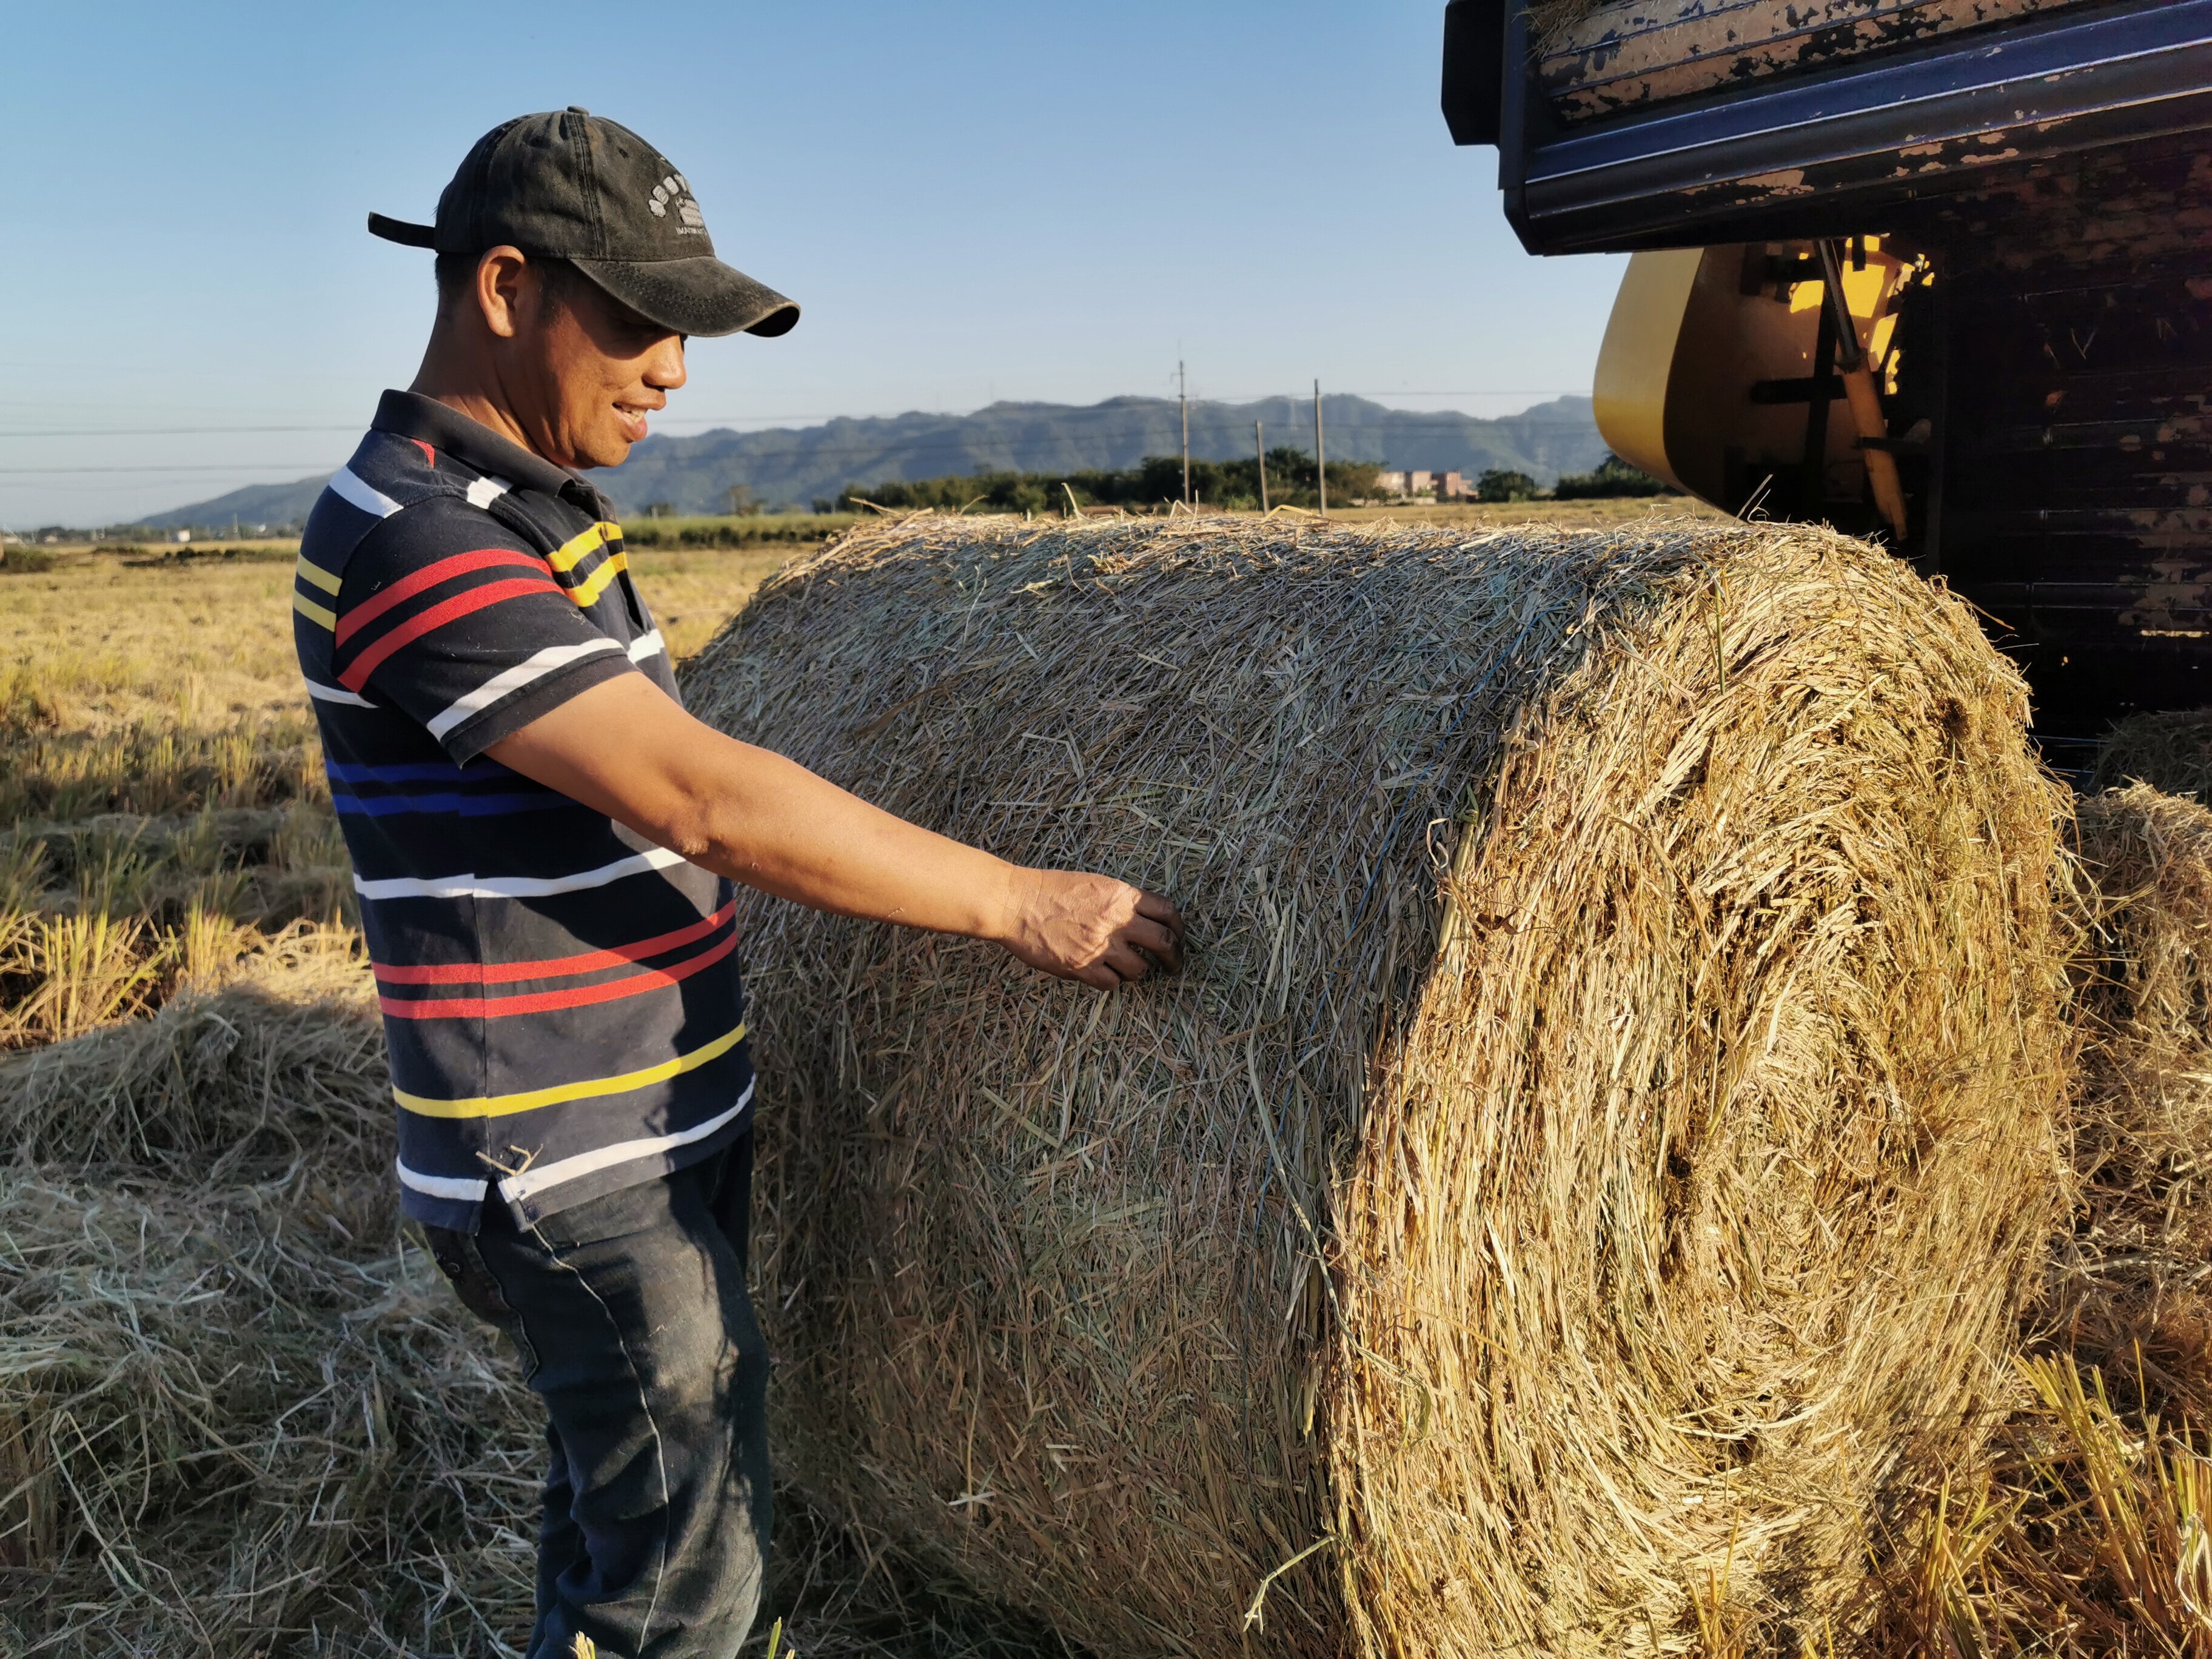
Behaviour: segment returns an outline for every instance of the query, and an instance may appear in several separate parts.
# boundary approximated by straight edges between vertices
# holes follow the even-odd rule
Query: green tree
[[[848,487],[836,503],[841,510],[868,504],[891,509],[1048,513],[1065,512],[1069,505],[1118,507],[1139,512],[1161,512],[1183,499],[1184,465],[1180,456],[1150,456],[1127,470],[1079,470],[1059,475],[994,472]],[[1189,465],[1189,487],[1194,501],[1216,509],[1256,510],[1260,504],[1259,463],[1256,458],[1226,460],[1193,459]],[[1267,455],[1269,504],[1314,507],[1318,502],[1318,474],[1313,457],[1297,449],[1277,447]],[[1330,462],[1327,471],[1331,499],[1344,504],[1376,493],[1380,467],[1373,462]]]
[[[1477,483],[1476,499],[1484,502],[1512,502],[1534,500],[1539,489],[1532,477],[1522,471],[1492,468],[1481,472]]]
[[[1642,471],[1610,453],[1601,465],[1591,473],[1561,476],[1555,486],[1553,495],[1561,500],[1656,496],[1678,493],[1670,485]]]

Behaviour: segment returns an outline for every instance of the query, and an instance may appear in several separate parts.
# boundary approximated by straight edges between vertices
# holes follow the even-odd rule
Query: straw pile
[[[174,999],[158,1013],[0,1063],[0,1651],[231,1657],[276,1651],[286,1635],[325,1653],[489,1650],[526,1626],[540,1433],[514,1370],[463,1314],[420,1251],[401,1246],[388,1172],[390,1097],[372,994],[345,936],[287,935],[229,988]]]
[[[529,1627],[544,1428],[511,1352],[465,1313],[398,1224],[391,1179],[389,1088],[370,984],[348,935],[301,930],[277,939],[226,988],[176,997],[155,1013],[0,1062],[0,1655],[84,1659],[240,1659],[240,1656],[487,1656],[517,1653]],[[1024,1659],[1046,1650],[1034,1632],[946,1581],[887,1571],[868,1542],[781,1498],[769,1595],[791,1649],[817,1659]]]
[[[348,932],[297,927],[273,938],[219,988],[186,990],[151,1015],[11,1057],[0,1066],[0,1163],[76,1170],[181,1176],[201,1187],[267,1177],[306,1156],[330,1168],[388,1170],[392,1105],[373,988]]]
[[[419,1252],[398,1252],[384,1193],[353,1175],[336,1182],[301,1174],[277,1186],[196,1191],[167,1186],[82,1185],[12,1171],[0,1174],[0,1511],[9,1586],[0,1629],[21,1651],[226,1656],[265,1651],[276,1635],[344,1637],[320,1650],[454,1652],[511,1638],[528,1625],[530,1554],[542,1450],[511,1368],[465,1322]]]
[[[2087,799],[2078,814],[2081,854],[2103,896],[2083,1002],[2087,1034],[2074,1133],[2083,1197],[2074,1231],[2054,1260],[2053,1307],[2060,1337],[2082,1360],[2099,1364],[2116,1385],[2141,1390],[2148,1401],[2201,1424],[2212,1419],[2212,810],[2139,783]]]
[[[1627,532],[1337,530],[1208,520],[1053,526],[926,518],[870,528],[777,577],[688,673],[691,705],[726,731],[787,752],[891,809],[1026,862],[1102,868],[1175,894],[1194,921],[1195,958],[1182,976],[1110,998],[1028,975],[994,950],[757,902],[748,945],[764,1094],[761,1303],[781,1359],[781,1453],[817,1499],[1101,1650],[1420,1654],[1682,1651],[1703,1617],[1847,1640],[1878,1617],[1864,1565],[1917,1516],[1942,1467],[1967,1465],[2062,1194],[2052,1121],[2065,1070],[2064,935],[2049,902],[2063,799],[2024,749],[2024,689],[1961,607],[1870,550],[1817,531],[1656,522]]]
[[[2212,802],[2212,709],[2143,713],[2118,722],[2100,747],[2094,775],[2094,787],[2110,792],[2129,782],[2143,782],[2169,794],[2193,799],[2202,805]]]

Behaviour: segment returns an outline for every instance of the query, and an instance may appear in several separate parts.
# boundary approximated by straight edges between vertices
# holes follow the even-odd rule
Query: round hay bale
[[[921,518],[866,529],[779,575],[687,672],[691,706],[722,730],[787,753],[890,809],[1024,863],[1101,868],[1174,894],[1191,918],[1194,957],[1183,975],[1108,998],[1028,974],[994,948],[755,902],[747,944],[763,1082],[763,1306],[780,1359],[781,1455],[823,1504],[1103,1651],[1439,1654],[1683,1651],[1703,1618],[1846,1638],[1874,1620],[1865,1565],[1973,1448],[2059,1192],[2052,1119],[2064,1072],[2064,947],[2050,900],[2063,799],[2024,746],[2024,687],[1960,605],[1877,551],[1820,532],[1656,521],[1621,532],[1344,529],[1218,520],[1053,525]]]

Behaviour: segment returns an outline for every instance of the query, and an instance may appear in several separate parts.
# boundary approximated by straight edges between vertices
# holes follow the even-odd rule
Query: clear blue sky
[[[0,216],[0,526],[121,520],[252,482],[300,477],[343,459],[380,388],[410,378],[432,306],[428,255],[367,237],[368,210],[424,220],[467,144],[505,116],[577,102],[640,130],[693,181],[720,255],[799,300],[805,316],[783,340],[700,341],[665,430],[808,422],[831,416],[1170,392],[1179,352],[1195,395],[1240,398],[1323,385],[1404,406],[1503,413],[1562,391],[1584,391],[1621,262],[1524,256],[1498,213],[1493,151],[1454,149],[1436,108],[1441,0],[1126,0],[1108,8],[1018,0],[495,5],[352,4],[8,6],[0,14],[9,80]]]

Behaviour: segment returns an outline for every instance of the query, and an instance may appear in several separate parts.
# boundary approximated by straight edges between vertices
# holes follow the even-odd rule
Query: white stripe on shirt
[[[441,739],[455,726],[497,702],[575,661],[606,651],[621,651],[618,642],[604,637],[586,642],[544,647],[520,664],[506,669],[462,696],[425,724],[431,737]]]
[[[623,1163],[652,1157],[704,1139],[727,1124],[745,1109],[753,1095],[753,1084],[750,1081],[735,1104],[723,1113],[686,1131],[660,1136],[614,1143],[503,1179],[498,1183],[501,1195],[511,1202],[519,1202],[550,1187],[570,1182]]]
[[[367,483],[348,468],[341,467],[330,479],[328,487],[337,495],[357,508],[380,519],[389,517],[402,510],[399,503]]]
[[[465,493],[468,504],[479,508],[488,507],[490,502],[511,489],[509,483],[494,477],[487,476],[471,482]]]
[[[489,1189],[489,1182],[483,1179],[426,1176],[410,1170],[403,1162],[395,1161],[398,1178],[404,1186],[433,1197],[472,1202],[482,1201]]]
[[[632,663],[640,663],[665,651],[665,642],[659,630],[655,628],[632,641],[628,647],[628,654]]]
[[[468,872],[438,878],[393,878],[367,881],[356,875],[353,884],[364,899],[382,900],[408,897],[459,898],[536,897],[592,889],[635,875],[672,867],[687,862],[681,854],[662,848],[653,849],[590,870],[563,877],[480,878]]]
[[[343,689],[325,685],[307,679],[305,684],[310,697],[332,702],[366,708],[374,708],[378,706],[367,698]]]

